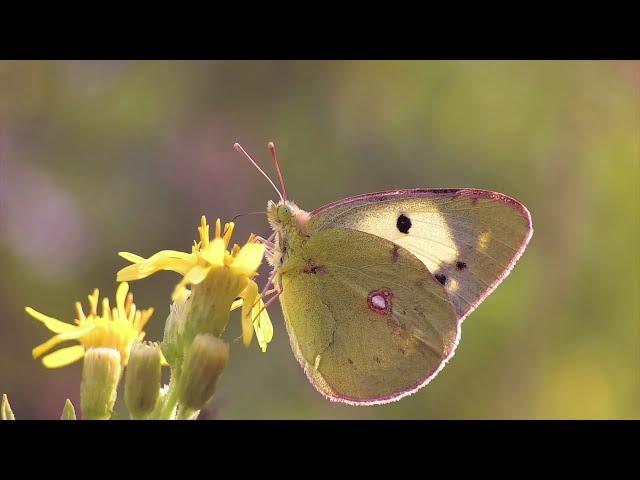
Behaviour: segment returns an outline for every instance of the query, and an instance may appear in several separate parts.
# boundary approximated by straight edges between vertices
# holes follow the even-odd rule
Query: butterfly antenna
[[[244,155],[254,166],[268,181],[273,187],[279,196],[281,201],[285,201],[283,196],[274,183],[270,178],[250,156],[239,143],[234,143],[234,149]]]
[[[270,152],[277,171],[282,191],[285,202],[287,199],[286,190],[282,174],[278,163],[276,150],[273,142],[268,142],[268,148]]]
[[[244,216],[253,215],[259,215],[257,214],[263,215],[267,215],[267,212],[265,211],[257,211],[253,212],[249,212],[241,214],[239,214],[233,217],[232,222],[235,222],[236,219]]]

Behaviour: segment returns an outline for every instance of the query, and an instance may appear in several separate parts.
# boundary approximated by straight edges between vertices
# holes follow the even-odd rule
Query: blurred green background
[[[190,250],[201,213],[213,220],[262,209],[275,194],[266,182],[231,146],[237,140],[270,169],[266,142],[275,141],[291,198],[307,210],[358,193],[408,187],[475,187],[499,191],[518,198],[531,210],[535,232],[530,246],[509,277],[464,324],[461,343],[454,358],[429,386],[395,404],[372,407],[352,407],[328,403],[308,382],[292,354],[277,303],[270,311],[275,328],[274,340],[266,354],[236,342],[209,416],[225,418],[640,418],[639,212],[640,62],[391,62],[357,61],[327,62],[154,62],[0,62],[0,392],[6,392],[19,418],[58,418],[67,395],[78,405],[81,364],[49,371],[31,357],[32,347],[50,337],[49,331],[22,311],[25,305],[69,322],[74,318],[73,302],[96,288],[114,298],[116,271],[127,263],[115,254],[122,249],[147,256],[161,249]],[[146,338],[160,339],[177,273],[165,272],[132,284],[138,307],[156,307]],[[269,234],[264,216],[249,216],[239,219],[235,241],[244,241],[249,233]],[[227,340],[240,334],[238,317],[234,315]]]

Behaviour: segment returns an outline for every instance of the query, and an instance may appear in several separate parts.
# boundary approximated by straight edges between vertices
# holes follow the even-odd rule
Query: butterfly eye
[[[292,214],[291,209],[286,205],[279,205],[277,208],[277,216],[279,221],[282,222],[286,222],[291,218]]]

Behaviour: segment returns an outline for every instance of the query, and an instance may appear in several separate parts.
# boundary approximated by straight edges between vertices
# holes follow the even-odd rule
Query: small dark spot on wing
[[[406,215],[402,214],[398,217],[396,224],[397,227],[400,232],[403,233],[407,234],[411,228],[412,224],[411,220],[406,216]]]
[[[398,250],[399,250],[399,246],[395,244],[392,246],[391,259],[392,263],[396,263],[398,259],[399,255]]]
[[[465,262],[461,261],[457,261],[456,264],[456,268],[459,270],[463,270],[467,268],[467,264]]]
[[[352,365],[353,364],[353,360],[350,358],[346,359],[348,360],[348,363]]]
[[[303,269],[303,273],[312,274],[316,274],[325,273],[326,271],[325,267],[321,265],[319,265],[313,260],[309,260]]]
[[[434,275],[437,281],[443,285],[446,283],[446,277],[444,274],[438,273]]]

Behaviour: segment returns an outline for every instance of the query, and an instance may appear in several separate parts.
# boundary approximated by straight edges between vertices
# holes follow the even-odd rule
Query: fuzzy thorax
[[[267,217],[270,225],[276,234],[274,251],[272,256],[268,259],[270,263],[274,268],[278,269],[282,267],[290,251],[302,243],[309,236],[308,223],[310,216],[309,212],[300,209],[296,204],[291,201],[286,200],[276,203],[270,200],[267,205]]]

